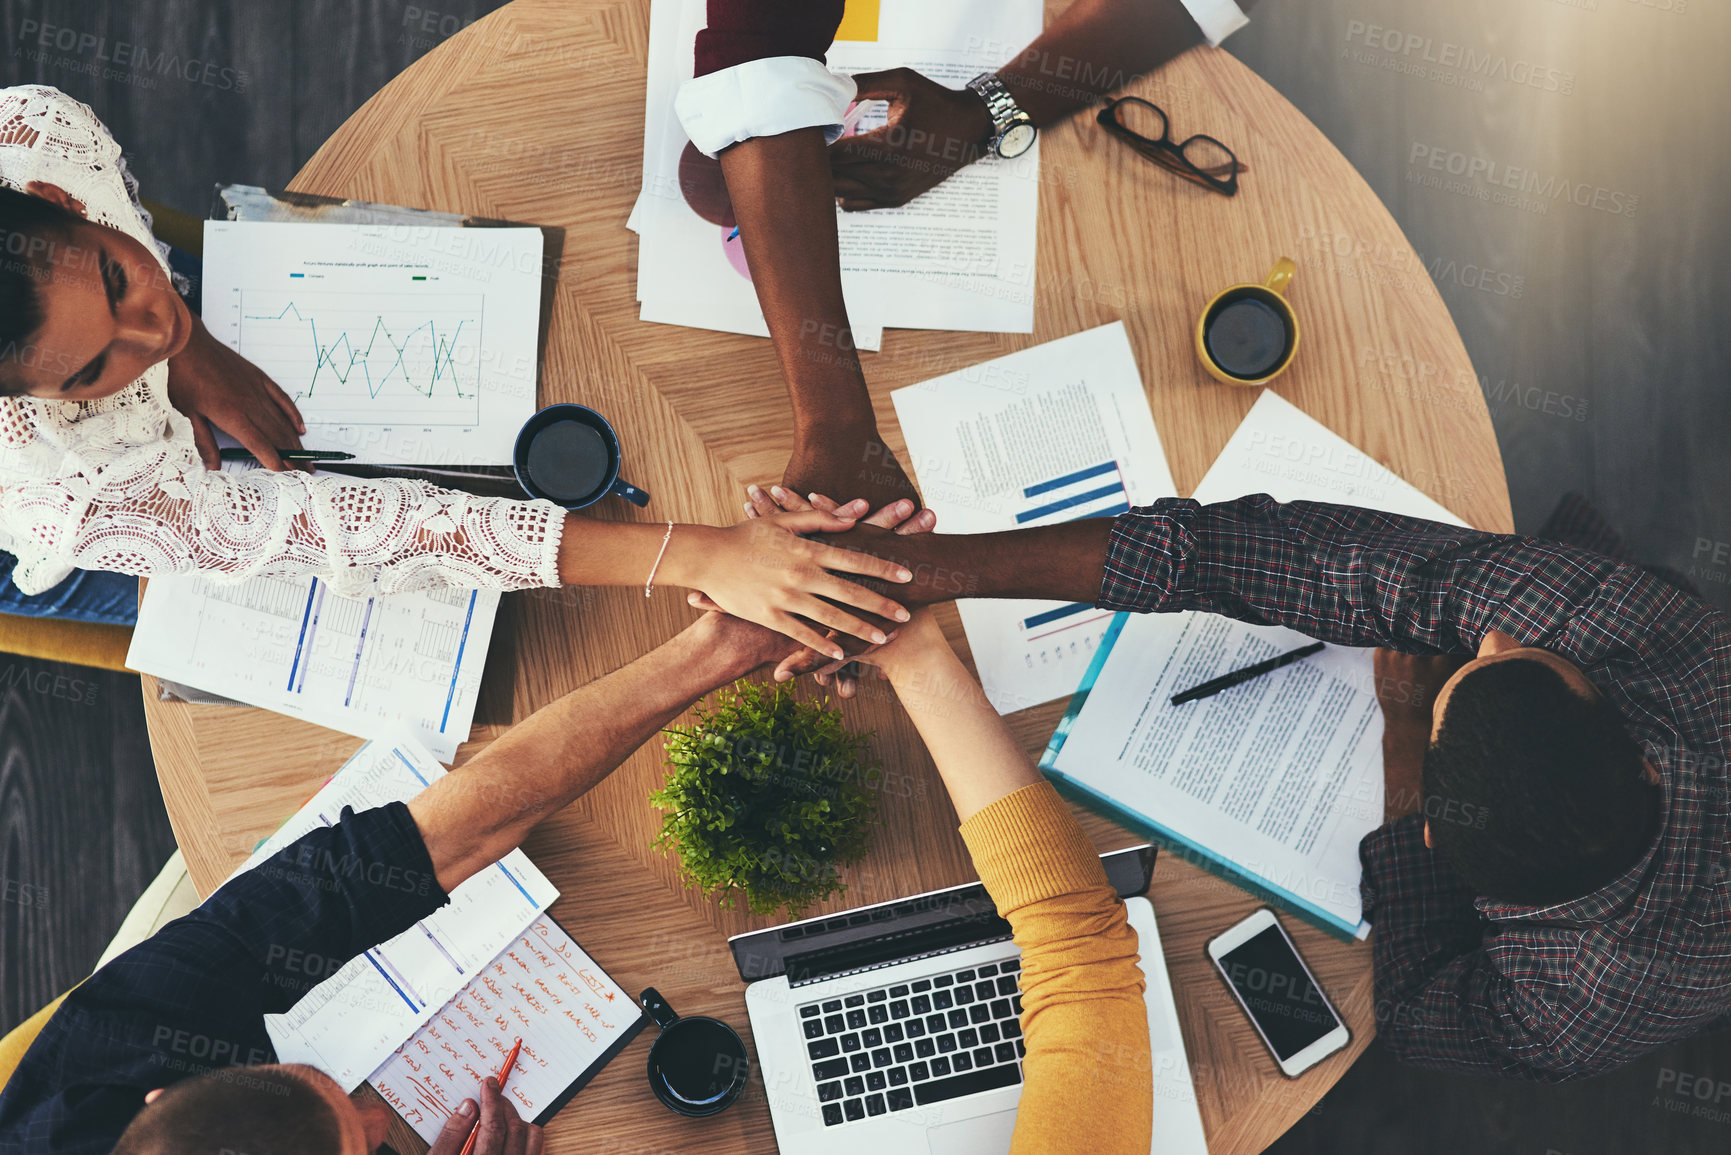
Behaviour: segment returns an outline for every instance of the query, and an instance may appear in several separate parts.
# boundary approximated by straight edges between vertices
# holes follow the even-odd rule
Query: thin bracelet
[[[674,527],[674,522],[670,520],[667,524],[666,532],[655,562],[646,581],[644,591],[645,599],[652,597],[653,581],[667,550]]]

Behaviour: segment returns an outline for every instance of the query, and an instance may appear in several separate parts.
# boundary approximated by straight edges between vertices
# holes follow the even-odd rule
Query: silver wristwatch
[[[984,73],[968,82],[967,87],[982,99],[992,120],[994,134],[988,145],[1002,158],[1011,159],[1026,153],[1036,140],[1037,129],[1030,116],[1021,109],[1005,86],[993,73]]]

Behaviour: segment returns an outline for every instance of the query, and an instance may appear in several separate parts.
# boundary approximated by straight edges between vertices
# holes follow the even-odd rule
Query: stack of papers
[[[924,500],[937,514],[940,533],[985,533],[1112,516],[1176,493],[1125,327],[1116,322],[894,392],[892,396]],[[1090,605],[1040,601],[962,600],[958,606],[986,697],[1003,714],[1072,694],[1114,617]]]
[[[1337,935],[1364,937],[1357,844],[1383,821],[1382,715],[1375,693],[1371,650],[1336,647],[1206,699],[1173,707],[1170,697],[1214,678],[1304,645],[1312,640],[1288,628],[1252,626],[1208,613],[1118,615],[1040,764],[1056,781],[1128,824]],[[1193,496],[1206,505],[1264,492],[1283,502],[1304,500],[1352,505],[1457,525],[1466,523],[1276,394],[1265,390]]]
[[[386,725],[402,725],[441,760],[451,762],[471,729],[500,592],[440,589],[354,599],[338,596],[323,579],[260,577],[236,584],[221,584],[195,575],[152,578],[142,602],[127,658],[128,667],[236,701],[281,713],[364,738]]]
[[[314,1065],[350,1092],[540,917],[559,893],[519,849],[498,862],[467,880],[450,895],[450,903],[396,937],[356,957],[300,999],[286,1014],[266,1016],[266,1027],[281,1062]],[[425,749],[407,736],[368,742],[293,818],[257,849],[236,874],[255,869],[312,830],[337,823],[345,806],[361,811],[412,798],[447,772]]]
[[[1033,331],[1039,166],[1038,146],[1012,162],[993,157],[969,166],[906,207],[839,215],[843,283],[855,341],[862,349],[877,350],[885,327],[1020,332]],[[694,71],[693,40],[706,21],[706,0],[652,0],[642,191],[627,225],[640,234],[638,293],[641,320],[768,336],[735,228],[697,215],[682,190],[679,168],[689,142],[674,111],[674,97]],[[1041,0],[849,0],[847,17],[827,60],[832,70],[845,75],[906,65],[949,87],[960,88],[979,73],[996,70],[1041,33],[1043,10]],[[853,131],[865,132],[885,123],[885,104],[867,101]]]

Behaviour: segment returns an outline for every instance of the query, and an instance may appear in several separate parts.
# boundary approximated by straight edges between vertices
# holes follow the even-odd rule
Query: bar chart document
[[[1049,525],[1087,518],[1108,517],[1174,494],[1174,485],[1126,331],[1120,321],[893,392],[892,397],[920,489],[942,532],[981,533]],[[1113,616],[1084,603],[962,599],[959,608],[976,667],[989,700],[1003,714],[1069,695],[1075,690]]]
[[[466,1099],[476,1098],[481,1082],[497,1073],[519,1037],[523,1045],[503,1090],[522,1119],[543,1124],[637,1034],[646,1020],[637,1003],[550,917],[543,914],[377,1069],[368,1080],[426,1142],[432,1144],[452,1113]]]
[[[267,1015],[265,1021],[280,1062],[313,1064],[350,1092],[541,916],[559,893],[519,849],[493,864],[452,891],[449,903],[408,930],[354,958],[302,997],[285,1015]],[[239,872],[270,867],[270,860],[308,832],[337,824],[344,806],[360,811],[411,799],[447,773],[427,750],[404,734],[370,741],[291,819],[255,851]],[[405,875],[403,886],[421,884]]]
[[[537,346],[543,239],[535,228],[459,229],[401,226],[212,221],[205,225],[204,321],[215,336],[257,365],[290,395],[307,421],[306,448],[349,452],[367,464],[509,465],[516,433],[535,409]]]
[[[261,577],[228,585],[189,575],[153,578],[142,602],[127,659],[130,668],[361,737],[377,733],[384,724],[403,724],[444,762],[454,759],[459,744],[468,739],[500,593],[449,589],[356,598],[338,596],[323,579]]]

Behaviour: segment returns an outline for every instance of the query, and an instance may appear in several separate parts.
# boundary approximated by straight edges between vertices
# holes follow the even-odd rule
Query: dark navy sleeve
[[[275,1062],[262,1016],[286,1010],[352,957],[397,935],[448,902],[408,807],[394,803],[358,814],[346,809],[339,824],[310,833],[250,871],[228,882],[195,911],[110,962],[73,991],[43,1030],[0,1095],[0,1151],[106,1154],[142,1105],[146,1092],[213,1069]]]

